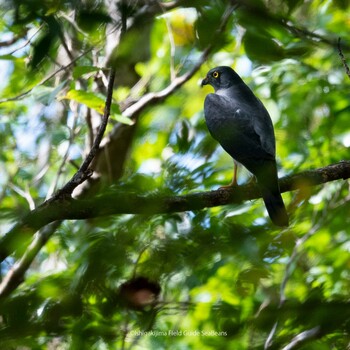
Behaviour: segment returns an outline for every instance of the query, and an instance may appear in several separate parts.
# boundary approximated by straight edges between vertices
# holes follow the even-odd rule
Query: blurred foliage
[[[277,153],[281,176],[324,166],[350,157],[349,81],[335,45],[340,36],[344,55],[350,60],[348,36],[350,28],[349,1],[301,1],[259,0],[239,1],[224,31],[216,33],[229,1],[182,1],[171,11],[159,9],[159,2],[169,6],[169,1],[130,1],[74,0],[58,1],[13,0],[0,3],[0,91],[0,234],[4,235],[25,213],[39,205],[72,176],[86,153],[86,139],[93,130],[90,114],[102,111],[106,90],[106,62],[118,71],[109,133],[118,123],[131,124],[130,120],[122,116],[118,104],[127,106],[148,91],[158,91],[167,87],[175,76],[191,69],[207,46],[215,44],[214,50],[197,74],[165,101],[144,110],[139,117],[122,178],[113,183],[114,188],[133,192],[179,194],[214,189],[229,182],[232,175],[232,161],[208,134],[203,117],[203,101],[210,88],[200,89],[199,82],[209,69],[218,65],[229,65],[235,68],[267,106],[274,122],[277,142]],[[269,222],[261,200],[193,212],[151,216],[125,215],[82,221],[64,221],[42,249],[26,273],[25,279],[15,291],[0,300],[0,343],[2,349],[261,349],[272,334],[271,349],[280,349],[293,342],[294,336],[309,334],[302,342],[293,345],[293,349],[347,349],[350,345],[350,257],[349,252],[350,202],[348,181],[339,181],[283,195],[291,216],[291,227],[280,231]],[[141,307],[129,307],[119,289],[138,275],[161,286],[160,298]],[[145,301],[151,293],[146,284],[133,290],[132,300]],[[115,37],[126,18],[129,27],[119,47]],[[14,264],[14,257],[10,257],[1,264],[1,277],[5,276]],[[242,169],[239,182],[248,181],[249,175]]]

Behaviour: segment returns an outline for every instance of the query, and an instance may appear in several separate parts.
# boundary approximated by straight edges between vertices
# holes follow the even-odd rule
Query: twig
[[[31,43],[32,39],[37,35],[42,28],[42,26],[41,24],[31,37],[26,40],[23,44],[12,51],[6,54],[8,55],[12,55],[18,51],[23,49],[26,46]],[[18,36],[16,40],[20,39],[19,38]],[[12,42],[11,45],[13,44]]]
[[[35,203],[33,199],[33,198],[28,190],[23,190],[19,187],[11,183],[10,183],[7,185],[26,200],[31,211],[35,209]]]
[[[70,197],[74,189],[92,175],[92,170],[88,169],[97,152],[107,126],[110,113],[111,105],[112,101],[113,89],[115,77],[115,70],[111,68],[107,90],[107,95],[103,117],[96,136],[93,145],[85,159],[81,165],[79,169],[67,183],[52,197],[47,201],[53,201],[61,198]]]
[[[314,32],[308,30],[308,29],[301,27],[299,27],[293,24],[290,24],[290,21],[285,19],[281,19],[281,24],[290,31],[290,32],[294,34],[298,37],[304,39],[312,41],[321,42],[327,45],[334,47],[335,45],[335,40],[328,38]]]
[[[94,139],[94,131],[92,121],[92,115],[91,108],[87,108],[85,120],[86,120],[87,127],[88,131],[87,142],[87,149],[89,149],[92,147]]]
[[[347,75],[348,75],[349,79],[350,77],[350,69],[346,61],[346,59],[342,51],[341,44],[341,39],[339,36],[338,41],[338,52],[341,59]]]

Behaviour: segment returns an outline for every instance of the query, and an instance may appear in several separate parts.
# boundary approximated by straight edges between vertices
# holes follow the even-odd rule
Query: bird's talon
[[[221,190],[234,189],[239,186],[238,185],[236,182],[235,184],[231,184],[219,187],[218,190]]]

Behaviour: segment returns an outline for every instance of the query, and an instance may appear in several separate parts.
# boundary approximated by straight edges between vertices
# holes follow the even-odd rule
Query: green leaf
[[[105,24],[110,22],[111,20],[110,16],[101,10],[96,9],[94,10],[83,9],[78,12],[77,17],[77,23],[80,25],[78,26],[84,30],[84,31],[89,32],[98,31],[98,27],[102,25],[100,24]]]
[[[254,61],[255,60],[262,63],[270,63],[274,61],[282,60],[285,56],[284,49],[274,40],[270,36],[257,34],[253,32],[247,31],[244,36],[243,41],[246,53],[249,58]]]
[[[102,115],[104,113],[105,101],[104,99],[90,92],[86,92],[81,90],[77,90],[73,89],[73,90],[68,91],[66,95],[62,99],[74,100],[79,103],[83,104],[92,109],[93,109]],[[120,112],[119,106],[115,104],[111,104],[111,117],[117,121],[128,125],[132,125],[133,121],[128,118],[123,116]]]
[[[49,87],[41,85],[35,87],[32,91],[32,95],[34,98],[36,100],[47,106],[51,104],[54,100],[59,92],[63,89],[66,84],[65,80],[64,82],[55,87]]]
[[[86,74],[99,71],[101,68],[94,66],[76,66],[78,67],[74,67],[73,72],[73,78],[76,79],[77,79]]]
[[[217,50],[221,46],[226,42],[225,31],[221,32],[219,38],[217,31],[221,24],[223,14],[225,10],[225,7],[221,1],[219,1],[213,6],[207,6],[203,8],[199,9],[199,15],[197,20],[195,24],[196,29],[198,38],[198,43],[200,48],[204,48],[213,43],[217,46]]]

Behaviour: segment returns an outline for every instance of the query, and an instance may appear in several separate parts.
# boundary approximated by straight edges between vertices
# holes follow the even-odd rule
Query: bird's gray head
[[[220,89],[225,89],[230,87],[242,81],[240,77],[238,75],[233,69],[228,66],[220,66],[210,70],[207,74],[205,80],[204,78],[200,86],[209,85],[213,86],[214,90],[216,91]]]

